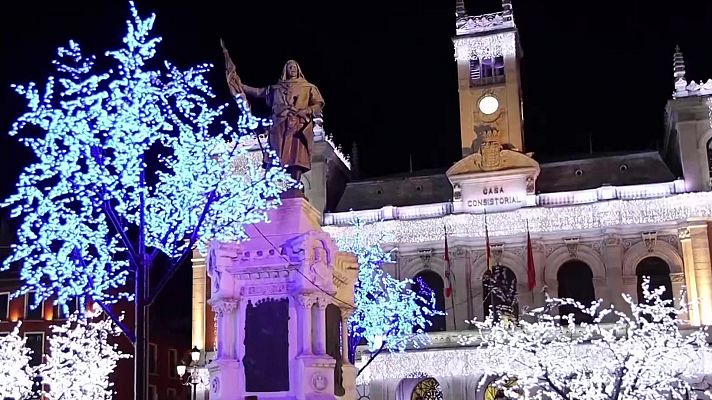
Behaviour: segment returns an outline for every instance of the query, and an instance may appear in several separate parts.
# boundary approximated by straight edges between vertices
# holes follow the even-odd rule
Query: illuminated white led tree
[[[42,381],[50,390],[43,393],[48,400],[70,399],[79,400],[111,400],[114,394],[113,385],[109,380],[109,376],[114,370],[119,359],[129,357],[118,350],[116,344],[110,343],[110,338],[119,335],[120,331],[110,319],[94,320],[80,317],[76,314],[68,319],[66,323],[60,326],[52,326],[53,333],[49,338],[49,351],[46,357],[46,362],[41,368]]]
[[[72,298],[90,298],[109,312],[111,305],[123,297],[135,300],[135,331],[111,317],[135,343],[137,400],[145,394],[146,310],[191,252],[191,248],[211,240],[236,241],[246,238],[243,225],[266,220],[266,211],[277,206],[286,182],[290,182],[275,157],[267,157],[271,162],[249,162],[243,140],[271,122],[253,117],[243,99],[236,99],[241,116],[235,129],[220,119],[225,105],[213,105],[213,92],[205,77],[209,64],[183,69],[167,62],[154,65],[153,61],[160,38],[150,35],[156,15],[142,18],[130,2],[131,15],[121,49],[106,52],[106,60],[98,64],[94,56],[85,56],[75,41],[57,51],[56,72],[41,88],[35,83],[14,86],[17,92],[26,98],[28,110],[15,121],[10,134],[23,136],[21,141],[33,151],[37,161],[24,169],[17,183],[17,192],[4,202],[22,221],[13,251],[3,264],[4,270],[18,264],[25,284],[16,295],[35,290],[36,304],[54,297],[60,305]],[[147,289],[147,277],[159,257],[167,260],[168,267],[163,270],[151,293]],[[134,288],[124,287],[130,275]],[[98,65],[112,65],[110,70]]]
[[[622,295],[632,310],[629,315],[611,308],[602,309],[600,300],[587,307],[570,299],[547,298],[545,307],[529,311],[516,323],[505,320],[497,322],[490,319],[480,322],[474,321],[479,333],[466,338],[465,342],[477,342],[492,362],[482,364],[483,373],[499,377],[495,382],[513,397],[527,391],[530,399],[586,399],[591,400],[656,399],[661,398],[696,399],[696,394],[689,382],[698,369],[707,346],[707,334],[702,330],[684,332],[680,330],[684,308],[675,309],[672,301],[661,298],[664,286],[650,291],[647,277],[643,284],[644,303],[638,304],[627,294]],[[591,317],[594,322],[575,325],[572,313],[563,324],[555,309],[561,305],[573,305],[575,309]],[[511,385],[511,379],[516,379],[516,385]],[[511,387],[504,387],[508,381]]]
[[[19,399],[29,397],[33,386],[34,368],[29,366],[31,350],[25,345],[26,339],[19,334],[20,322],[15,327],[9,334],[0,337],[0,394],[4,398],[10,398]]]
[[[370,245],[366,243],[363,236],[357,234],[352,240],[336,241],[340,250],[353,253],[357,256],[359,266],[358,279],[355,289],[355,310],[350,321],[350,327],[353,347],[363,338],[367,339],[370,351],[376,351],[383,348],[393,351],[403,351],[408,344],[418,345],[426,342],[428,338],[423,333],[425,328],[431,325],[430,317],[444,314],[443,310],[437,310],[434,294],[424,283],[420,283],[421,292],[417,293],[411,289],[415,282],[411,280],[397,280],[382,269],[382,264],[391,262],[391,253],[383,251],[379,245]],[[356,233],[365,225],[358,221],[355,225]]]

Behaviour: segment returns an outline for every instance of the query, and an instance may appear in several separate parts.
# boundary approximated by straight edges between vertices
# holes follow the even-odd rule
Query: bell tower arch
[[[502,11],[494,13],[474,16],[469,16],[466,11],[463,0],[456,0],[456,34],[453,40],[457,65],[460,109],[462,155],[465,157],[480,150],[485,138],[479,132],[498,132],[499,138],[504,148],[524,151],[522,98],[520,80],[520,61],[522,54],[518,39],[518,34],[514,21],[511,0],[502,0]]]

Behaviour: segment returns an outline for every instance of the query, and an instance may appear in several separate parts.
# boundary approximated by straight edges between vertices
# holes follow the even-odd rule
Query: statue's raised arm
[[[235,97],[240,96],[245,97],[245,95],[253,97],[264,97],[266,93],[266,88],[254,88],[242,83],[240,78],[236,71],[236,66],[231,58],[223,40],[221,38],[220,42],[225,61],[225,70],[227,83],[231,93]]]

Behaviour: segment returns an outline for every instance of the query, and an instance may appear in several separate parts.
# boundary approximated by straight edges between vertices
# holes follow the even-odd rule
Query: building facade
[[[604,303],[625,310],[624,293],[638,299],[643,276],[649,276],[653,284],[667,287],[666,295],[674,298],[684,289],[692,305],[684,319],[692,326],[712,325],[712,240],[712,197],[710,174],[712,167],[712,129],[710,125],[711,79],[702,85],[686,79],[682,54],[676,50],[673,65],[673,93],[666,107],[666,136],[662,151],[600,154],[541,164],[526,150],[520,68],[521,48],[510,0],[502,0],[502,11],[485,15],[469,16],[461,0],[456,2],[456,34],[453,39],[458,73],[462,159],[446,170],[347,182],[349,171],[346,160],[336,157],[333,146],[324,142],[315,159],[322,163],[306,181],[307,197],[323,213],[323,230],[340,241],[359,234],[395,252],[395,262],[384,267],[394,278],[422,278],[433,290],[447,316],[432,321],[430,346],[397,354],[380,354],[359,377],[359,395],[375,400],[436,398],[490,400],[496,395],[486,385],[488,377],[456,360],[477,349],[461,347],[456,340],[469,327],[465,320],[484,318],[490,309],[492,295],[487,283],[487,236],[494,266],[514,288],[513,310],[543,305],[545,291],[554,296],[571,297],[587,304],[600,297]],[[208,305],[210,286],[203,257],[196,252],[193,267],[193,344],[210,352],[216,342],[214,316]],[[530,290],[527,272],[527,233],[531,237],[535,270],[534,288]],[[709,384],[702,376],[695,386],[705,390]],[[446,236],[449,249],[449,275],[445,254]],[[353,225],[357,220],[366,223],[357,233]],[[451,284],[453,294],[446,298],[444,288]],[[369,356],[364,348],[356,358]]]
[[[491,399],[494,395],[481,372],[456,360],[477,349],[460,348],[457,333],[470,328],[465,320],[484,319],[493,299],[488,284],[486,234],[489,238],[492,262],[515,291],[514,310],[544,305],[544,290],[555,296],[571,297],[587,304],[598,298],[625,311],[624,292],[638,300],[643,276],[650,276],[653,284],[666,286],[668,296],[676,298],[683,288],[692,305],[686,318],[691,326],[712,325],[712,270],[710,262],[712,223],[712,195],[710,191],[711,139],[709,96],[712,92],[712,81],[702,84],[686,80],[682,55],[679,50],[674,54],[673,76],[674,90],[666,108],[667,133],[663,151],[591,155],[583,158],[540,164],[526,150],[519,68],[521,49],[510,1],[503,0],[501,12],[469,17],[461,1],[457,2],[456,35],[453,40],[458,64],[462,158],[445,172],[348,183],[336,212],[324,214],[324,229],[336,238],[347,239],[357,234],[352,224],[357,220],[369,223],[358,233],[395,250],[396,262],[385,269],[399,279],[422,278],[433,290],[448,316],[432,323],[430,348],[409,350],[405,355],[380,354],[361,376],[361,393],[373,400],[434,398],[457,399]],[[527,233],[531,235],[536,280],[530,291],[527,272]],[[450,277],[444,252],[447,234]],[[452,285],[452,297],[445,297],[443,288]],[[698,387],[706,388],[708,383],[701,378]]]

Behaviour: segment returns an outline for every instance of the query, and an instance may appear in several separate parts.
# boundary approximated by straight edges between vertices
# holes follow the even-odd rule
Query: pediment
[[[540,170],[539,164],[534,159],[523,153],[512,150],[502,149],[499,153],[485,158],[481,153],[474,153],[460,160],[447,170],[446,174],[449,178],[457,176],[481,173],[496,175],[502,175],[504,171],[508,171],[520,169],[531,171],[535,171],[534,175],[537,176]]]

